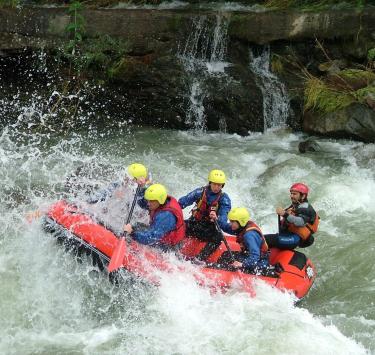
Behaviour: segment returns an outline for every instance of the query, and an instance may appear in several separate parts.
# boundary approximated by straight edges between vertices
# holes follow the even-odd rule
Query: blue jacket
[[[254,230],[246,231],[243,237],[244,241],[244,245],[248,253],[244,254],[242,260],[238,260],[243,263],[243,267],[250,270],[255,270],[263,268],[269,266],[268,258],[261,254],[261,247],[263,242],[263,238],[261,236],[258,232]],[[226,232],[232,234],[239,234],[240,231],[232,231],[230,223],[226,223],[223,229]]]
[[[231,208],[231,201],[229,197],[226,193],[222,193],[221,197],[219,201],[219,208],[217,212],[219,225],[222,229],[226,225],[227,221],[227,216]],[[182,209],[193,204],[198,202],[202,195],[204,187],[201,187],[196,189],[184,196],[179,199],[178,201]],[[210,204],[217,198],[217,194],[213,193],[209,187],[207,190],[207,202]]]
[[[170,232],[176,228],[177,219],[171,212],[167,211],[160,211],[155,214],[154,219],[150,226],[147,230],[141,231],[134,231],[131,235],[133,239],[142,244],[149,245],[157,244],[166,234]],[[138,198],[137,202],[140,207],[144,209],[148,209],[147,200],[144,199],[144,195],[145,189],[143,189]]]

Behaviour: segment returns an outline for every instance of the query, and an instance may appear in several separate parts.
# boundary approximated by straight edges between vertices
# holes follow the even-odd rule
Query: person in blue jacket
[[[141,191],[138,201],[138,205],[142,208],[150,211],[150,226],[145,230],[139,230],[130,224],[124,225],[124,231],[128,233],[135,240],[141,244],[156,246],[166,251],[174,249],[178,249],[180,243],[185,236],[185,227],[182,210],[176,199],[167,194],[166,188],[160,184],[153,184],[145,190]]]
[[[262,232],[260,228],[254,222],[250,220],[250,215],[247,209],[242,207],[238,207],[230,210],[228,214],[228,218],[230,222],[225,225],[222,229],[226,232],[237,236],[237,241],[241,247],[241,252],[231,252],[235,260],[232,260],[229,252],[224,252],[218,261],[219,264],[226,265],[230,264],[234,267],[250,273],[259,274],[269,269],[268,252],[268,247]]]
[[[104,201],[114,195],[119,198],[123,198],[124,191],[122,191],[122,187],[128,185],[130,181],[129,177],[126,175],[122,181],[117,181],[113,182],[108,186],[106,188],[99,191],[94,194],[87,199],[87,202],[92,204],[97,202]],[[137,163],[132,163],[126,168],[131,178],[141,187],[145,190],[151,183],[151,178],[149,178],[148,170],[143,164]]]
[[[185,220],[186,226],[186,232],[187,236],[195,237],[202,241],[208,242],[197,256],[197,260],[205,261],[219,246],[222,240],[222,235],[217,229],[214,220],[217,220],[220,227],[224,226],[227,222],[227,215],[231,207],[231,201],[228,195],[222,191],[226,181],[225,173],[221,170],[214,169],[209,172],[208,179],[208,185],[196,189],[179,199],[178,201],[182,209],[194,204],[196,205],[192,210],[192,216],[187,220]]]

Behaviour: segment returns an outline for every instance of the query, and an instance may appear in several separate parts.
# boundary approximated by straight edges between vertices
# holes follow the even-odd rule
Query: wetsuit
[[[142,244],[157,246],[164,250],[178,249],[179,243],[185,236],[185,229],[182,211],[177,201],[173,197],[168,196],[165,204],[160,206],[157,210],[150,212],[151,222],[150,226],[145,230],[133,230],[131,237],[138,242]],[[148,205],[147,200],[144,199],[144,190],[140,195],[137,202],[140,207],[144,209],[148,209]]]
[[[264,235],[269,247],[275,247],[281,249],[293,249],[297,247],[303,248],[312,245],[314,241],[313,231],[310,230],[308,238],[302,238],[295,230],[299,228],[303,229],[308,228],[309,225],[315,225],[319,217],[314,209],[306,199],[304,202],[292,205],[286,209],[286,213],[283,218],[280,224],[280,233]]]
[[[242,269],[247,272],[257,274],[269,268],[268,253],[268,248],[264,238],[258,226],[256,226],[254,222],[249,222],[246,226],[234,231],[231,228],[231,224],[227,223],[222,230],[228,233],[237,235],[237,240],[241,246],[242,252],[231,252],[235,260],[240,262],[243,264]],[[224,266],[234,262],[231,259],[229,252],[224,252],[220,258],[218,263]]]

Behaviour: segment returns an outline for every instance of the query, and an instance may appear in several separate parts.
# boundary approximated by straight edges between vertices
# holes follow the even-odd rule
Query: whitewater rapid
[[[374,328],[375,324],[373,246],[374,233],[371,222],[375,219],[375,181],[374,176],[375,146],[355,142],[318,139],[322,151],[305,155],[298,153],[297,145],[303,136],[282,130],[242,137],[220,133],[200,133],[127,127],[106,133],[95,131],[62,134],[51,132],[38,134],[22,127],[8,125],[0,135],[1,186],[0,222],[2,226],[0,237],[0,354],[58,353],[63,354],[218,354],[362,354],[375,352]],[[296,307],[292,296],[278,292],[260,283],[257,287],[257,297],[253,299],[235,290],[225,294],[213,294],[197,285],[190,275],[177,273],[162,275],[162,286],[155,288],[130,278],[120,287],[115,286],[87,260],[76,260],[42,230],[39,218],[30,223],[24,218],[29,211],[46,210],[51,203],[62,197],[74,199],[86,198],[84,191],[65,192],[66,178],[80,166],[86,166],[92,173],[87,181],[98,189],[123,176],[126,166],[135,161],[141,162],[149,167],[155,181],[165,184],[172,195],[178,197],[205,183],[210,169],[221,168],[229,178],[224,190],[231,196],[233,206],[247,206],[254,220],[267,232],[277,231],[277,221],[274,211],[276,205],[288,205],[288,188],[293,181],[304,181],[311,186],[311,202],[322,217],[320,231],[315,244],[304,251],[316,265],[318,274],[315,284],[305,300]]]

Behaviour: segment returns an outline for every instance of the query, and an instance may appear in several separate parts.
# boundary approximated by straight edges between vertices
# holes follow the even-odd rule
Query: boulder
[[[244,136],[250,132],[263,132],[264,128],[263,105],[263,96],[261,90],[256,84],[255,75],[244,67],[240,65],[231,65],[227,71],[227,76],[217,77],[212,76],[207,82],[206,90],[207,94],[203,102],[206,114],[207,122],[207,129],[212,130],[224,129],[229,133],[237,133]]]
[[[299,143],[298,148],[300,153],[312,152],[316,152],[321,150],[321,149],[318,143],[312,139],[308,139]]]
[[[318,134],[333,137],[354,139],[370,143],[375,143],[375,111],[366,105],[358,103],[353,103],[343,109],[328,113],[322,113],[310,110],[305,113],[303,121],[303,128],[306,133]]]

